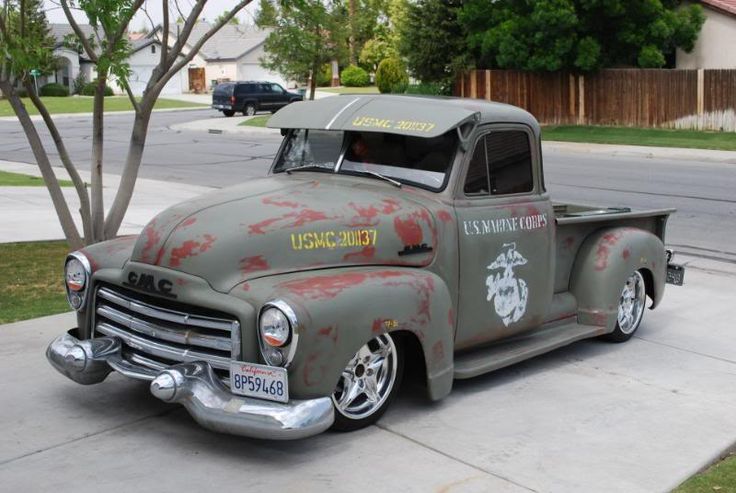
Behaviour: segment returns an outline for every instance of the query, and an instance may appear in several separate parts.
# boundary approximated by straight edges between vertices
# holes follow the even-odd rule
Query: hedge
[[[386,58],[378,66],[375,76],[376,81],[376,85],[381,93],[404,93],[408,85],[408,76],[404,65],[399,58]]]
[[[81,94],[87,96],[94,96],[96,89],[96,82],[91,82],[84,85],[82,89]],[[106,85],[104,89],[104,96],[112,96],[114,95],[113,91],[110,87]]]
[[[343,70],[340,76],[342,85],[348,87],[365,87],[370,85],[370,78],[368,73],[363,69],[354,65],[350,65]]]
[[[69,96],[69,91],[64,85],[56,83],[48,83],[41,87],[39,91],[41,96],[45,96],[62,97]]]

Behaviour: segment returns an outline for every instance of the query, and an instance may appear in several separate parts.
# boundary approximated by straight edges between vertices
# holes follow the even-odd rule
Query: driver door
[[[536,138],[528,127],[521,125],[486,126],[476,138],[470,159],[466,162],[463,185],[457,192],[456,209],[458,219],[460,261],[458,327],[456,337],[456,348],[461,349],[510,337],[540,326],[552,299],[554,259],[554,217],[548,195],[543,192],[538,164],[539,154]]]

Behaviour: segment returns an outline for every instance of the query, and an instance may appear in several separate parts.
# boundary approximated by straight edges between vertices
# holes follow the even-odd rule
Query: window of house
[[[156,53],[156,48],[155,44],[152,44],[151,47],[151,53],[154,54]]]
[[[468,170],[465,186],[465,194],[470,195],[487,195],[490,191],[490,195],[503,195],[529,192],[533,190],[533,179],[531,150],[529,136],[526,132],[519,130],[506,130],[488,133],[477,142]]]

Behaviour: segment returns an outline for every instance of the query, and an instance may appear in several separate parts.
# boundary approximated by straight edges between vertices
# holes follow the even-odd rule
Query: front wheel
[[[244,108],[242,113],[246,116],[252,116],[256,114],[256,108],[254,104],[252,103],[247,103]]]
[[[638,328],[642,320],[646,302],[646,286],[645,281],[641,273],[637,270],[629,276],[624,285],[620,295],[618,308],[616,325],[614,331],[607,335],[606,339],[615,342],[624,342],[630,339]]]
[[[351,431],[363,428],[376,422],[386,411],[398,390],[403,374],[404,365],[401,345],[395,342],[389,334],[383,334],[366,343],[353,357],[343,371],[332,398],[336,412],[333,428],[338,431]]]

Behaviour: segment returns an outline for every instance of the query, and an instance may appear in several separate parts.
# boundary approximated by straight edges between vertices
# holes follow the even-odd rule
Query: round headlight
[[[67,288],[71,291],[76,292],[82,291],[86,287],[87,279],[87,273],[85,268],[81,261],[76,258],[71,258],[66,264],[65,274],[66,284]]]
[[[291,329],[289,321],[286,315],[281,310],[271,307],[263,311],[260,318],[260,333],[264,342],[270,346],[275,347],[282,347],[288,342],[291,334]]]

